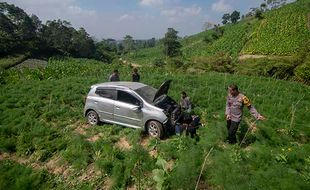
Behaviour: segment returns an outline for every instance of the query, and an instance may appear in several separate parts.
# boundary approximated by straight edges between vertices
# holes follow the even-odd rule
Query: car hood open
[[[170,85],[170,84],[172,80],[168,80],[164,82],[159,88],[156,93],[154,97],[153,101],[154,103],[156,99],[161,96],[165,94],[167,95]]]

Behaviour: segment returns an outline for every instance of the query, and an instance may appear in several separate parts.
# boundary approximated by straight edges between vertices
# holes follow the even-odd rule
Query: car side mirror
[[[140,106],[136,106],[131,109],[136,113],[137,113],[141,112],[141,108],[143,107]]]

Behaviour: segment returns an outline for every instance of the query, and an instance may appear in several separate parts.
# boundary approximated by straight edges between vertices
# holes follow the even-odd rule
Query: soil
[[[104,136],[104,134],[102,133],[100,133],[96,135],[87,139],[87,141],[91,142],[95,142],[100,139],[100,138]]]
[[[123,137],[121,138],[120,139],[117,143],[117,145],[120,149],[125,150],[130,150],[132,148],[132,144],[131,146],[126,139],[126,138]]]
[[[48,62],[43,60],[37,59],[28,59],[19,64],[14,67],[15,68],[31,68],[29,69],[43,68],[47,66]]]
[[[238,59],[240,60],[238,61],[240,61],[248,59],[257,59],[266,58],[270,59],[285,58],[290,58],[293,56],[284,56],[268,55],[240,55]]]

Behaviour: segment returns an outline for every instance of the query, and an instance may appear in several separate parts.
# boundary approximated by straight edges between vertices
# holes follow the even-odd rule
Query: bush
[[[161,58],[157,58],[153,60],[152,65],[156,67],[161,67],[165,65],[165,63],[163,59]]]
[[[265,58],[263,59],[248,59],[244,61],[243,61],[238,65],[236,69],[236,73],[241,74],[256,76],[260,76],[271,77],[279,79],[291,79],[294,75],[294,68],[296,67],[297,61],[294,59],[271,59]]]
[[[209,57],[209,63],[211,66],[212,70],[219,72],[226,72],[231,73],[233,72],[232,57],[227,54],[220,52],[213,56]]]
[[[233,67],[233,62],[232,57],[222,52],[213,56],[207,57],[196,57],[190,61],[192,61],[193,62],[189,65],[188,65],[186,69],[188,73],[200,73],[204,71],[211,71],[209,70],[220,72],[225,72],[232,73],[234,72]]]
[[[204,42],[209,43],[210,43],[214,40],[213,39],[211,36],[207,35],[203,38]]]
[[[35,171],[19,164],[17,164],[11,161],[0,161],[0,189],[65,189],[64,185],[61,181],[53,182],[55,179],[45,171]]]
[[[5,69],[4,68],[0,66],[0,84],[5,84]]]
[[[168,59],[167,66],[172,69],[177,69],[183,66],[184,64],[183,60],[180,59],[182,58],[177,57],[176,58],[172,58]]]
[[[303,82],[309,85],[310,83],[310,58],[308,61],[303,64],[296,67],[294,71],[295,79],[299,81]]]

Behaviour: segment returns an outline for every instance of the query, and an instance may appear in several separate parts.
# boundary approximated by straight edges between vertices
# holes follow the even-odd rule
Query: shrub
[[[203,38],[204,42],[209,43],[210,43],[214,40],[213,39],[211,36],[207,35]]]
[[[191,189],[196,185],[197,177],[199,176],[199,172],[203,158],[203,153],[200,148],[194,145],[193,142],[187,141],[190,145],[186,150],[180,153],[180,157],[177,161],[176,165],[171,174],[170,179],[171,188],[173,189],[177,189],[181,187],[183,188],[181,189]],[[188,140],[190,139],[185,139]]]
[[[61,180],[57,179],[51,175],[45,170],[40,171],[36,170],[35,171],[29,168],[16,163],[12,161],[4,160],[6,161],[0,161],[0,189],[56,189],[63,189],[67,188],[66,186]]]
[[[177,57],[173,58],[168,59],[167,64],[168,68],[172,69],[174,69],[172,70],[177,69],[183,66],[184,64],[183,60],[180,60],[183,58]]]
[[[309,60],[301,65],[297,66],[294,71],[295,79],[299,81],[303,82],[309,85],[310,83],[310,58]]]
[[[3,84],[5,84],[5,69],[2,67],[0,67],[0,85]]]
[[[165,63],[163,59],[161,58],[155,58],[152,63],[153,66],[157,67],[161,67],[165,65]]]
[[[297,63],[295,59],[284,59],[276,58],[272,59],[264,58],[262,59],[249,59],[241,62],[235,69],[236,73],[241,74],[256,76],[260,76],[271,77],[279,79],[289,79],[293,77],[294,75],[294,68],[296,67],[296,63]]]
[[[227,54],[220,52],[213,56],[209,57],[209,64],[211,64],[212,71],[213,70],[219,72],[227,72],[231,73],[233,72],[232,63],[232,57]]]

